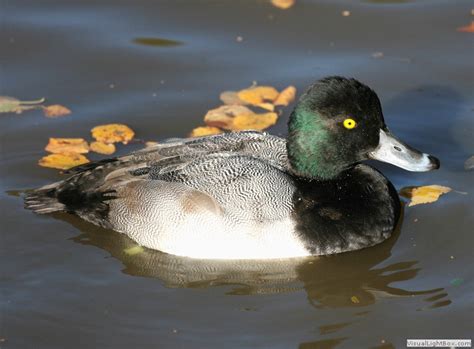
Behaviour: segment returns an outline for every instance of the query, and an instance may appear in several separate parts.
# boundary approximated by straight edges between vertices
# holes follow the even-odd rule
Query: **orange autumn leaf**
[[[292,102],[293,102],[296,96],[296,88],[293,86],[288,86],[288,87],[281,91],[276,99],[275,98],[274,105],[277,106],[287,106]]]
[[[52,154],[45,156],[39,160],[38,164],[43,167],[53,168],[58,169],[66,170],[76,166],[84,164],[90,162],[84,155],[76,153],[66,153],[64,154]]]
[[[272,5],[281,9],[287,9],[293,6],[294,5],[296,0],[271,0]]]
[[[260,131],[265,129],[273,125],[277,122],[278,117],[276,113],[270,112],[269,113],[259,114],[251,113],[253,114],[241,114],[236,116],[233,121],[233,130],[256,130]]]
[[[474,22],[473,20],[470,24],[462,27],[457,28],[457,31],[462,32],[467,32],[474,33]]]
[[[273,87],[269,86],[254,86],[249,88],[238,91],[238,97],[242,100],[250,104],[257,106],[264,103],[273,102],[277,98],[279,94],[277,90]]]
[[[47,106],[43,107],[43,112],[46,117],[54,118],[63,116],[67,115],[71,113],[71,110],[61,105],[49,105],[51,106]]]
[[[121,143],[126,144],[133,139],[135,133],[132,129],[125,125],[121,124],[105,124],[107,125],[102,125],[94,127],[91,131],[93,138],[100,142],[106,143],[110,143],[123,142]]]
[[[45,150],[52,153],[89,153],[89,148],[88,144],[84,139],[80,138],[50,138]]]
[[[235,105],[228,106],[227,104],[218,108],[208,111],[204,119],[205,122],[208,126],[237,131],[250,129],[255,130],[262,130],[275,124],[278,117],[276,113],[271,113],[257,114],[245,106]]]
[[[407,198],[411,200],[408,206],[412,206],[420,204],[432,203],[437,201],[441,195],[445,194],[451,191],[451,188],[443,186],[437,185],[427,185],[429,186],[411,187],[406,187],[401,189],[399,194],[403,197]]]
[[[233,91],[225,91],[220,94],[220,99],[224,104],[229,105],[243,105],[247,104],[247,103],[239,98],[238,93],[239,92]]]
[[[111,143],[110,144],[97,141],[93,142],[91,142],[90,146],[90,150],[97,153],[102,154],[109,155],[113,154],[116,150],[115,144]]]
[[[216,127],[206,126],[202,126],[193,129],[190,134],[190,137],[200,137],[205,136],[214,135],[222,133],[222,132],[223,131]]]

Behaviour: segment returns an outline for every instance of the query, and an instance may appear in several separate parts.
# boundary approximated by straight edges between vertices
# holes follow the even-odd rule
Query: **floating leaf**
[[[49,105],[51,106],[47,106],[43,107],[43,111],[45,116],[47,117],[54,118],[63,116],[67,115],[71,113],[71,110],[61,105]]]
[[[357,304],[361,303],[360,302],[360,301],[357,296],[353,296],[350,298],[352,303]]]
[[[245,114],[237,115],[234,119],[233,126],[233,130],[257,130],[261,131],[273,125],[277,122],[278,117],[276,113],[270,112],[271,113],[257,114]]]
[[[279,94],[277,90],[270,86],[254,86],[249,88],[238,91],[238,97],[242,100],[250,104],[258,106],[263,103],[272,102],[277,98]]]
[[[467,170],[470,170],[474,169],[474,156],[472,156],[466,160],[464,164],[464,168]]]
[[[84,155],[75,153],[67,153],[65,154],[51,154],[46,156],[39,160],[38,164],[43,167],[53,168],[65,170],[69,169],[76,166],[84,164],[90,162]]]
[[[158,144],[159,144],[158,142],[154,141],[147,141],[146,143],[145,141],[145,146],[146,148],[153,147]]]
[[[39,105],[45,101],[44,97],[38,100],[30,101],[21,101],[13,97],[4,96],[0,96],[0,112],[5,113],[10,113],[12,112],[20,114],[22,112],[26,110],[33,109],[37,109],[43,106]]]
[[[263,109],[270,111],[274,111],[275,107],[272,103],[260,103],[262,104],[258,104],[257,106]]]
[[[246,102],[240,99],[237,92],[235,91],[225,91],[220,94],[220,99],[224,104],[229,105],[243,105],[247,104]]]
[[[272,5],[278,8],[283,9],[287,9],[293,6],[294,5],[296,0],[271,0]]]
[[[274,105],[277,106],[287,106],[292,102],[294,101],[296,94],[296,88],[293,86],[288,86],[288,87],[281,91],[276,99],[275,98]]]
[[[52,153],[89,153],[89,148],[88,144],[84,139],[80,138],[50,138],[45,150]]]
[[[134,136],[134,131],[127,126],[122,124],[108,124],[106,125],[102,125],[94,127],[91,131],[92,133],[92,137],[96,139],[97,141],[105,143],[112,143],[121,142],[126,145],[130,140],[132,140]]]
[[[199,137],[213,135],[223,133],[221,132],[223,131],[216,127],[206,126],[201,126],[203,127],[198,127],[193,129],[190,134],[190,137]]]
[[[102,154],[109,155],[113,154],[116,150],[115,144],[111,143],[110,144],[97,141],[93,142],[91,142],[90,146],[90,150],[94,152]]]
[[[464,279],[460,278],[455,278],[450,281],[450,283],[451,285],[456,286],[460,286],[464,281]]]
[[[470,24],[462,27],[457,28],[457,31],[462,32],[467,32],[474,33],[474,22],[473,20]]]
[[[209,111],[205,116],[204,120],[208,126],[216,127],[229,130],[245,130],[249,129],[258,130],[262,130],[276,123],[278,117],[276,113],[255,114],[252,110],[244,106],[235,105],[229,106],[226,105]]]
[[[144,252],[144,248],[142,246],[136,245],[138,246],[129,247],[131,248],[124,249],[124,253],[131,256],[134,255],[140,254],[140,253]]]
[[[150,46],[167,47],[182,45],[183,43],[179,41],[166,39],[162,38],[152,37],[140,37],[142,38],[137,38],[133,39],[133,42],[139,44]]]
[[[437,201],[440,196],[451,191],[451,188],[443,186],[435,185],[428,185],[430,186],[410,187],[405,187],[400,190],[400,195],[411,200],[408,206],[414,206],[414,205],[430,203]]]

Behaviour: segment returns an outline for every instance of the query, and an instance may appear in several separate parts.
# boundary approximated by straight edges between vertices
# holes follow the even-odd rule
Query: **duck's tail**
[[[25,208],[29,209],[33,211],[38,214],[46,214],[54,212],[64,211],[66,210],[66,206],[58,200],[57,193],[57,189],[62,182],[57,182],[52,184],[45,186],[28,193],[24,199]]]

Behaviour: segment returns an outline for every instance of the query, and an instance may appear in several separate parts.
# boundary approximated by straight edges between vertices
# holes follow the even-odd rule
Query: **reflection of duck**
[[[76,169],[68,179],[38,189],[26,198],[26,206],[38,213],[65,211],[75,214],[95,224],[125,233],[141,245],[172,254],[197,258],[262,259],[331,254],[359,249],[377,244],[389,237],[397,223],[400,207],[398,196],[390,182],[380,172],[358,162],[372,157],[414,171],[426,171],[440,167],[437,159],[413,149],[394,138],[386,127],[377,95],[368,87],[353,79],[331,77],[315,82],[300,99],[289,120],[289,136],[287,140],[258,132],[244,132],[168,142],[130,155],[85,165]]]
[[[434,293],[443,289],[412,291],[390,286],[392,282],[408,281],[417,275],[418,269],[414,268],[416,261],[407,261],[391,264],[381,268],[375,267],[391,256],[391,250],[399,235],[399,229],[384,243],[363,251],[358,251],[330,257],[312,257],[277,260],[242,260],[238,261],[220,260],[199,260],[171,255],[148,249],[136,254],[131,255],[126,252],[137,244],[125,235],[99,228],[70,215],[57,214],[56,217],[72,224],[83,233],[73,240],[86,245],[91,245],[104,249],[124,264],[124,273],[137,276],[159,278],[167,287],[194,288],[204,288],[222,285],[228,285],[232,287],[228,294],[248,295],[253,294],[284,293],[305,289],[311,304],[318,307],[323,306],[334,307],[367,305],[375,302],[376,293],[385,296],[406,296]],[[358,304],[350,300],[352,296],[357,296]]]

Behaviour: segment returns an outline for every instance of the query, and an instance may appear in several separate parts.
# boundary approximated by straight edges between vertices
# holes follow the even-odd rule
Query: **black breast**
[[[358,165],[340,175],[336,180],[322,181],[300,179],[294,180],[297,189],[293,197],[294,212],[293,217],[296,222],[296,229],[307,249],[314,255],[323,255],[355,250],[374,245],[388,238],[396,225],[400,214],[400,202],[396,191],[393,186],[381,173],[366,165]]]

